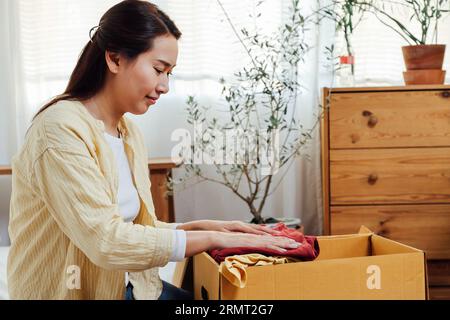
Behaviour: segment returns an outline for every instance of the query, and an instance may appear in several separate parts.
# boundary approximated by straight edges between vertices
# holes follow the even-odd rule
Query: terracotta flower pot
[[[404,80],[406,85],[434,84],[442,84],[444,83],[446,71],[437,69],[425,69],[421,70],[410,70],[403,72]]]
[[[446,45],[440,45],[422,45],[406,46],[402,47],[402,50],[406,68],[407,70],[430,69],[442,69],[443,62],[444,58]]]

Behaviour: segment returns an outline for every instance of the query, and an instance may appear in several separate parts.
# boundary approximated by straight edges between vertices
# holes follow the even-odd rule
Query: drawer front
[[[450,286],[450,260],[428,260],[427,265],[428,277],[428,281],[430,286]]]
[[[348,93],[336,93],[331,95],[331,100],[329,117],[330,149],[390,147],[450,146],[450,90],[430,91],[376,92]]]
[[[330,150],[330,201],[332,205],[360,204],[441,203],[450,203],[450,148],[410,148],[406,149],[376,149],[354,150]]]
[[[364,225],[376,233],[380,235],[425,251],[428,259],[450,259],[450,204],[445,205],[407,205],[385,206],[331,206],[331,234],[343,234],[354,233],[358,231],[360,226]]]
[[[430,300],[450,300],[450,286],[430,286],[429,289]]]

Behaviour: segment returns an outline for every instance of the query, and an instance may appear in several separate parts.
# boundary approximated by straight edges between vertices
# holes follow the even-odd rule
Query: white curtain
[[[88,32],[90,28],[98,23],[100,15],[119,0],[106,0],[98,1],[80,0],[76,1],[70,0],[2,0],[3,7],[1,11],[4,35],[2,41],[3,51],[10,54],[0,63],[7,71],[1,74],[0,80],[7,84],[6,92],[2,97],[2,109],[9,115],[10,127],[6,131],[12,144],[0,160],[4,163],[9,163],[10,156],[15,153],[23,142],[24,135],[35,112],[47,101],[52,97],[64,91],[66,85],[71,72],[75,66],[77,58],[88,38]]]
[[[0,163],[4,164],[9,163],[10,156],[14,151],[16,147],[16,129],[15,125],[16,119],[15,115],[16,103],[16,96],[15,74],[13,66],[17,64],[14,60],[14,50],[17,46],[13,44],[15,37],[14,13],[12,1],[1,1],[0,4],[0,88],[0,108],[1,112],[0,121]]]
[[[172,99],[180,99],[166,105],[171,109],[165,110],[166,106],[152,110],[159,115],[153,118],[165,119],[164,112],[172,118],[172,123],[163,123],[173,129],[184,126],[183,99],[188,94],[195,94],[203,104],[209,106],[220,105],[220,87],[217,82],[220,77],[229,77],[235,71],[248,63],[248,59],[244,49],[234,34],[217,1],[193,1],[168,1],[167,11],[178,24],[184,34],[180,42],[180,54],[178,66],[175,71],[174,92]],[[317,126],[312,142],[302,151],[310,158],[299,158],[277,174],[276,181],[279,176],[285,176],[263,209],[263,217],[280,216],[300,218],[306,229],[306,233],[321,234],[322,228],[320,153],[320,138]],[[208,182],[195,185],[176,194],[176,215],[182,221],[207,218],[250,220],[252,217],[246,204],[224,186]],[[300,82],[305,88],[300,95],[296,111],[305,128],[312,128],[319,113],[320,88],[331,84],[330,71],[323,67],[326,63],[325,58],[322,54],[325,45],[330,45],[334,40],[334,25],[326,24],[319,30],[314,24],[309,31],[307,43],[314,48],[310,51],[300,72]],[[259,1],[228,1],[222,2],[236,29],[257,27],[261,32],[272,33],[282,26],[289,15],[290,0],[266,0],[260,8],[255,6]],[[301,1],[305,16],[317,7],[317,1]],[[182,170],[178,168],[175,172],[176,177],[182,176]],[[164,138],[168,137],[165,130]],[[259,11],[261,16],[256,18]]]

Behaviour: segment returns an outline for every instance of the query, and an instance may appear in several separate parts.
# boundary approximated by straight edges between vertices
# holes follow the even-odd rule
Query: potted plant
[[[394,31],[410,44],[402,47],[404,60],[407,71],[403,73],[406,84],[444,84],[445,72],[442,68],[446,45],[444,44],[436,44],[438,32],[438,21],[450,12],[450,0],[406,0],[401,2],[393,1],[377,1],[379,2],[355,1],[357,6],[367,6],[371,8],[368,11],[375,15],[381,23]],[[420,26],[420,34],[415,34],[410,27],[406,27],[400,18],[395,16],[394,11],[391,6],[389,10],[385,9],[389,5],[394,5],[406,10],[411,14],[408,21],[416,21]]]
[[[319,116],[313,127],[305,131],[295,111],[300,88],[298,66],[309,49],[304,37],[305,29],[309,19],[301,14],[299,0],[293,0],[288,23],[284,24],[275,35],[266,35],[243,28],[239,32],[232,22],[219,0],[218,2],[233,30],[248,56],[249,64],[236,72],[231,80],[221,79],[224,110],[219,106],[213,110],[209,107],[202,107],[195,97],[191,96],[187,99],[187,122],[194,127],[194,139],[188,133],[177,148],[173,149],[172,156],[183,158],[184,177],[169,180],[169,187],[172,191],[177,185],[184,185],[193,178],[198,182],[208,181],[225,186],[247,205],[253,223],[269,223],[279,221],[271,217],[263,217],[262,212],[268,198],[280,183],[294,159],[301,154],[301,148],[311,139],[311,132],[319,122]],[[209,114],[214,110],[226,115],[220,118]],[[201,164],[210,164],[206,168]]]

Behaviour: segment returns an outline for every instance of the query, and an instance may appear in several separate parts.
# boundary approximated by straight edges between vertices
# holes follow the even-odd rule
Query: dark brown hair
[[[105,57],[105,51],[122,54],[128,59],[133,60],[140,54],[152,49],[154,39],[159,36],[166,35],[172,35],[178,40],[182,34],[172,20],[155,5],[146,1],[134,0],[125,0],[110,8],[102,17],[98,26],[91,29],[94,33],[82,51],[75,68],[72,73],[67,87],[63,93],[55,97],[38,111],[33,119],[39,114],[50,106],[61,100],[86,100],[92,97],[103,88],[106,77],[107,67]]]

